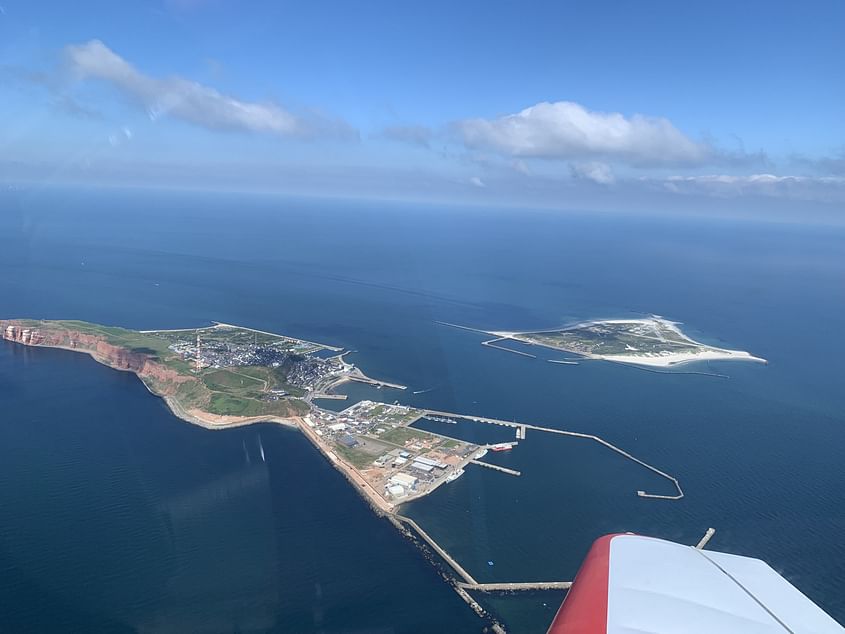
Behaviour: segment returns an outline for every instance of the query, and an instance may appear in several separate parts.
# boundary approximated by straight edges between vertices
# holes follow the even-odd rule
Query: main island
[[[427,412],[404,405],[361,401],[339,412],[321,407],[316,401],[347,398],[333,389],[351,380],[381,388],[404,390],[405,386],[371,378],[346,360],[342,348],[224,323],[194,329],[139,331],[78,321],[18,320],[0,321],[3,339],[27,345],[58,348],[85,353],[111,368],[135,373],[152,393],[164,399],[172,412],[182,420],[211,429],[220,429],[260,422],[274,422],[298,428],[356,487],[377,510],[390,513],[399,504],[427,494],[462,475],[464,465],[486,453],[486,448],[412,427]]]

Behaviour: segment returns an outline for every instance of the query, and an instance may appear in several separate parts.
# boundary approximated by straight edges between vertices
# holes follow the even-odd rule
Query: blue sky
[[[845,202],[845,80],[845,4],[838,1],[798,3],[561,2],[252,2],[228,0],[159,0],[147,2],[35,2],[0,0],[0,180],[267,190],[292,193],[612,210],[745,208],[759,210],[839,209]]]

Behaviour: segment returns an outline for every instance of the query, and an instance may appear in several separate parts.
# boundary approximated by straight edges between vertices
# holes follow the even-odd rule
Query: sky
[[[650,211],[845,218],[845,13],[841,0],[810,2],[500,2],[495,0],[452,2],[181,0],[66,2],[0,0],[0,182],[272,191],[292,194],[609,211]]]

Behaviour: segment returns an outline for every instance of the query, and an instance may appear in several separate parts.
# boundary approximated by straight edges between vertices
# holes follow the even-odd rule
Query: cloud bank
[[[700,165],[711,161],[716,153],[708,144],[692,140],[681,132],[668,119],[634,115],[628,118],[621,114],[590,111],[577,103],[565,101],[551,103],[542,102],[518,112],[493,119],[467,119],[457,122],[455,126],[463,141],[470,148],[491,150],[514,157],[575,160],[592,159],[617,160],[633,166],[686,165]]]
[[[73,75],[80,79],[94,78],[109,83],[142,106],[153,120],[165,115],[211,129],[227,129],[270,134],[286,137],[308,137],[320,135],[347,136],[353,131],[344,123],[315,116],[299,116],[275,104],[244,101],[221,93],[213,88],[180,77],[158,78],[145,75],[99,40],[92,40],[83,44],[67,46],[64,50],[66,62]]]
[[[570,165],[570,173],[573,178],[580,179],[586,179],[602,185],[609,185],[615,182],[615,176],[610,166],[604,163],[593,161],[584,163],[574,163]]]
[[[658,181],[665,190],[681,194],[697,194],[729,198],[750,195],[754,196],[777,197],[828,202],[845,202],[845,177],[834,176],[820,177],[764,174],[736,175],[713,174],[692,176],[674,176]]]

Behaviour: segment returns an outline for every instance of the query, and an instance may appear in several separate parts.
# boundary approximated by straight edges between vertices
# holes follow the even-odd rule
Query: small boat
[[[513,448],[514,443],[498,443],[490,446],[490,450],[495,452],[508,451]]]
[[[262,441],[260,435],[259,438],[259,444],[260,454],[262,462],[266,462],[265,457],[265,455]]]

